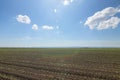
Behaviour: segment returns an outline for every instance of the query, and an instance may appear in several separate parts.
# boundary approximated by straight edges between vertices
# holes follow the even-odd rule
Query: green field
[[[0,51],[0,80],[120,80],[120,49],[118,48],[1,48]]]

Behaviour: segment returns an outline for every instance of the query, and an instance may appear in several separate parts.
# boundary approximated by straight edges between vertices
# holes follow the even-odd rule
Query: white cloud
[[[31,23],[31,21],[29,17],[30,16],[24,15],[18,15],[16,19],[17,19],[17,21],[22,23],[29,24]]]
[[[107,29],[111,27],[113,29],[117,27],[120,22],[120,18],[116,17],[111,17],[111,18],[105,21],[99,23],[98,27],[97,28],[98,30]]]
[[[112,28],[116,28],[120,22],[120,18],[116,17],[114,17],[116,14],[120,12],[120,9],[119,8],[109,7],[107,8],[106,8],[101,11],[96,12],[93,16],[88,17],[88,18],[85,23],[84,25],[90,26],[88,27],[91,29],[99,29],[97,30],[107,29],[111,27]]]
[[[53,26],[45,25],[41,27],[43,28],[41,29],[46,30],[53,30],[55,28]]]
[[[54,9],[54,13],[57,13],[57,9]]]
[[[34,30],[38,30],[38,25],[37,24],[33,24],[32,29]]]
[[[74,1],[75,0],[63,0],[63,5],[68,5]]]

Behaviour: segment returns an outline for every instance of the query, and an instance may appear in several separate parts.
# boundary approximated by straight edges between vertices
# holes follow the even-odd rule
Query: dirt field
[[[120,80],[120,49],[118,48],[102,48],[104,49],[96,48],[45,48],[47,49],[41,48],[24,48],[26,49],[18,48],[1,48],[0,51],[0,80]]]

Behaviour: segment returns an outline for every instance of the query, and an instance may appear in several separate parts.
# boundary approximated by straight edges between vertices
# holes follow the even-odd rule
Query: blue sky
[[[0,0],[0,47],[120,47],[120,0]]]

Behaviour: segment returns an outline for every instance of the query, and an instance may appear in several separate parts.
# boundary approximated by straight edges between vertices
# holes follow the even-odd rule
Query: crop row
[[[13,63],[5,62],[0,62],[0,64],[7,65],[6,69],[8,66],[15,66],[24,68],[25,66],[26,69],[30,68],[34,70],[38,70],[38,75],[39,74],[41,74],[39,71],[40,70],[44,70],[46,75],[47,71],[48,72],[56,73],[54,75],[58,73],[59,74],[65,74],[65,76],[68,75],[73,75],[78,77],[79,76],[87,77],[92,78],[96,78],[108,80],[108,79],[111,80],[119,80],[119,73],[117,74],[118,73],[114,74],[116,73],[110,73],[103,71],[97,71],[86,69],[79,69],[77,70],[73,68],[72,69],[70,68],[61,67],[51,66],[44,66],[46,65],[37,66],[29,64],[30,65],[26,64],[28,65],[24,64]],[[25,68],[24,70],[26,71]],[[30,71],[29,69],[28,71]],[[32,70],[31,72],[33,72]],[[112,75],[114,76],[111,76]]]

